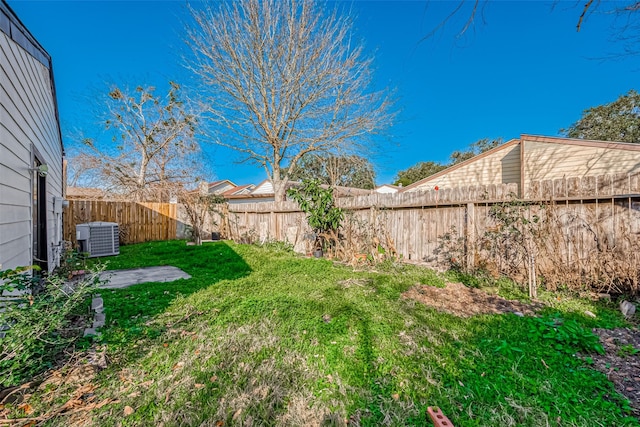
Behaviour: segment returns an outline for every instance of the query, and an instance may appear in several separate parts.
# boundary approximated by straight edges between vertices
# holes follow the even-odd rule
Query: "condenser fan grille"
[[[77,239],[82,252],[88,252],[90,257],[106,256],[119,254],[119,231],[117,223],[105,222],[91,222],[93,223],[79,224],[76,227]]]

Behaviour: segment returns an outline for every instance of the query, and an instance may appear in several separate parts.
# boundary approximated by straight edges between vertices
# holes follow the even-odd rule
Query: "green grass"
[[[565,307],[554,307],[541,318],[494,315],[459,318],[402,298],[401,294],[416,283],[443,286],[444,279],[430,270],[394,264],[379,265],[375,271],[359,271],[324,260],[298,257],[284,250],[220,242],[194,247],[175,240],[121,247],[121,254],[108,260],[110,269],[160,265],[175,265],[193,277],[171,283],[149,283],[103,293],[108,321],[101,338],[112,364],[97,377],[98,388],[94,391],[99,399],[113,398],[120,401],[92,412],[96,426],[254,425],[344,425],[348,419],[351,425],[428,425],[425,416],[426,406],[439,406],[456,426],[638,426],[638,421],[629,416],[628,403],[615,392],[610,381],[573,355],[577,351],[598,351],[589,334],[591,326],[604,326]],[[622,321],[605,308],[589,306],[606,325]],[[126,405],[133,409],[131,416],[122,414]]]

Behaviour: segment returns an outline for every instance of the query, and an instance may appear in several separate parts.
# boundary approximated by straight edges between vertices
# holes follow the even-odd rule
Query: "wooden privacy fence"
[[[76,224],[98,221],[109,222],[115,222],[119,223],[120,239],[123,244],[135,243],[158,240],[168,240],[177,238],[178,218],[178,208],[176,204],[162,203],[153,203],[118,201],[98,201],[70,200],[69,205],[64,211],[64,239],[76,245]]]
[[[502,273],[523,271],[531,277],[531,270],[544,276],[548,283],[553,274],[572,273],[572,279],[565,275],[557,281],[564,283],[589,277],[594,281],[609,277],[612,284],[621,274],[626,276],[625,283],[633,282],[632,290],[640,293],[640,174],[605,175],[534,182],[528,184],[524,200],[516,200],[515,195],[519,189],[517,184],[474,186],[392,194],[374,193],[362,196],[338,198],[335,203],[346,211],[341,231],[343,250],[356,254],[376,254],[380,249],[408,261],[426,262],[438,266],[452,262],[472,267],[481,266]],[[117,222],[120,227],[122,244],[187,237],[188,221],[177,204],[71,200],[64,213],[64,238],[75,243],[75,224],[96,221]],[[294,245],[295,251],[309,253],[315,238],[296,202],[264,203],[228,204],[222,207],[222,220],[218,226],[211,221],[206,230],[219,231],[226,237],[241,242],[285,241]],[[517,221],[508,227],[504,217],[509,215]]]
[[[426,191],[391,194],[374,194],[363,196],[339,198],[335,203],[347,212],[342,235],[357,236],[364,251],[370,251],[374,246],[370,243],[385,245],[405,260],[436,263],[442,263],[443,245],[455,246],[467,265],[476,265],[480,259],[494,258],[497,265],[503,264],[526,263],[521,253],[517,261],[513,254],[515,249],[508,244],[487,243],[487,236],[498,236],[506,228],[496,220],[495,209],[509,210],[518,190],[517,184],[496,185],[454,188]],[[606,251],[613,260],[638,259],[640,228],[640,175],[610,175],[531,182],[526,200],[518,201],[518,215],[522,217],[519,227],[529,227],[532,220],[544,222],[545,230],[535,230],[538,241],[530,242],[529,252],[538,257],[536,268],[540,270],[558,264],[585,272],[594,264],[593,257]],[[308,252],[312,241],[305,217],[295,202],[273,203],[229,204],[228,227],[230,237],[235,240],[286,241],[293,244],[297,252]],[[359,227],[360,232],[351,232]]]
[[[347,220],[361,230],[358,234],[361,239],[376,239],[391,243],[394,251],[405,259],[423,261],[429,259],[436,249],[439,237],[454,230],[461,236],[467,231],[467,205],[477,203],[487,205],[511,199],[517,190],[517,184],[494,185],[454,188],[434,191],[388,194],[374,193],[363,196],[337,198],[336,205],[347,211]],[[305,213],[301,212],[296,202],[287,201],[279,204],[273,202],[234,204],[229,204],[229,230],[231,239],[242,241],[253,238],[260,241],[276,240],[290,242],[298,252],[310,251],[311,231],[306,223]],[[371,246],[364,242],[360,243],[363,248]]]

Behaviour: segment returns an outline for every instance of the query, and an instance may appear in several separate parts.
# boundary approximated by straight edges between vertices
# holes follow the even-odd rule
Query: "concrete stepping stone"
[[[123,270],[103,271],[99,277],[107,283],[100,284],[100,288],[107,289],[114,289],[125,288],[137,284],[149,282],[171,282],[180,279],[189,279],[192,277],[180,269],[172,266],[160,266],[156,267],[151,267]]]

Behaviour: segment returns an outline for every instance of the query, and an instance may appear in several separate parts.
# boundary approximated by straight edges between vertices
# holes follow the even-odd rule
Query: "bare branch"
[[[588,1],[585,5],[583,10],[579,18],[576,28],[577,28],[577,32],[579,32],[581,28],[581,25],[585,16],[587,12],[591,6],[594,0],[588,0]]]
[[[583,4],[581,0],[576,0],[570,8],[579,7],[579,14],[575,31],[580,32],[586,24],[587,18],[592,14],[600,14],[608,16],[611,21],[610,39],[616,43],[616,47],[619,51],[601,59],[618,59],[640,54],[640,21],[639,17],[640,9],[640,1],[619,0],[615,1],[588,0]],[[475,0],[471,1],[459,0],[452,8],[451,12],[424,36],[420,39],[418,44],[431,37],[443,28],[457,17],[462,16],[465,20],[456,35],[458,39],[473,26],[478,15],[491,0]],[[562,1],[555,0],[552,4],[552,9]]]
[[[336,8],[330,12],[323,11],[324,3],[296,0],[239,0],[208,3],[201,9],[190,8],[196,25],[188,30],[188,41],[196,60],[188,65],[201,79],[206,88],[202,95],[208,106],[209,115],[224,132],[219,144],[235,149],[249,160],[265,167],[276,189],[284,188],[279,181],[287,181],[287,175],[281,176],[281,169],[294,166],[305,153],[333,153],[343,146],[356,150],[373,134],[382,130],[391,124],[394,115],[388,112],[391,103],[387,94],[370,90],[372,58],[365,57],[361,45],[353,42],[351,33],[352,17]],[[275,196],[281,201],[283,192]]]
[[[195,127],[197,123],[197,116],[188,109],[178,96],[180,86],[170,81],[170,88],[166,96],[155,96],[153,87],[137,87],[134,91],[123,90],[115,86],[111,88],[107,102],[106,136],[110,139],[109,143],[101,143],[88,140],[80,152],[71,162],[72,168],[82,172],[90,171],[101,181],[100,186],[111,190],[120,195],[127,195],[137,200],[166,200],[170,195],[170,187],[176,184],[183,184],[194,181],[194,171],[198,169],[194,163],[194,155],[200,150],[195,138]]]

